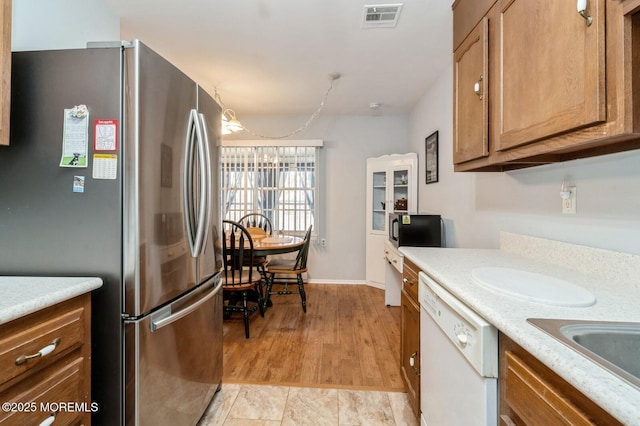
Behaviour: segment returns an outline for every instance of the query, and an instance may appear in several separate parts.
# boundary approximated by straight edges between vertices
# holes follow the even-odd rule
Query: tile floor
[[[302,425],[306,426],[317,425],[363,425],[418,426],[419,422],[414,416],[405,393],[400,392],[366,391],[243,384],[223,384],[221,391],[217,394],[208,410],[200,421],[198,426],[260,425],[265,426],[288,425]]]

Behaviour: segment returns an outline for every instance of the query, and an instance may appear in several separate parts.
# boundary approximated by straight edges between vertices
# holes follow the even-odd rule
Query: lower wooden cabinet
[[[78,424],[91,425],[91,412],[99,408],[91,404],[90,391],[90,294],[85,294],[2,325],[0,329],[0,400],[3,404],[0,414],[0,425],[38,425],[49,419],[53,424],[72,425]]]
[[[403,286],[401,294],[401,360],[400,364],[402,377],[404,381],[408,397],[415,414],[419,417],[420,413],[420,309],[418,301],[418,268],[412,263],[405,258],[403,266]]]
[[[558,425],[562,424],[575,425],[617,425],[621,424],[571,385],[506,336],[500,333],[500,424],[504,426],[525,425]]]

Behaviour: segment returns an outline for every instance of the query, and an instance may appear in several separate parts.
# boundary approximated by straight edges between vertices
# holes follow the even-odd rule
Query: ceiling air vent
[[[364,5],[364,12],[362,28],[368,28],[395,27],[397,23],[401,8],[402,8],[402,4],[382,4],[378,5]]]

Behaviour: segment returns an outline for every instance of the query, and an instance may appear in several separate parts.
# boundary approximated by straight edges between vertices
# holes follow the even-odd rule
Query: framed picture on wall
[[[428,136],[425,141],[426,184],[438,182],[438,131],[436,131]]]

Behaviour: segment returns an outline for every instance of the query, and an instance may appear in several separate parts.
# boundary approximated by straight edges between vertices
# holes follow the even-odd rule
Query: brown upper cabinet
[[[604,23],[604,0],[590,0],[588,12],[592,21],[588,24],[587,19],[577,13],[576,1],[514,0],[500,3],[499,46],[500,67],[498,71],[498,87],[500,103],[499,132],[496,149],[500,151],[580,128],[594,125],[605,120]]]
[[[488,115],[489,96],[488,89],[489,74],[488,59],[488,18],[484,17],[454,53],[454,96],[455,100],[454,121],[454,164],[485,157],[489,154],[488,132],[489,128]]]
[[[453,5],[454,35],[454,170],[459,171],[502,171],[640,148],[640,0],[588,0],[584,15],[577,12],[577,1],[550,2],[542,0],[456,0]]]
[[[10,95],[11,85],[11,31],[12,9],[12,4],[11,0],[1,0],[0,9],[0,24],[1,28],[0,41],[0,145],[9,145],[10,135],[9,129],[10,123],[10,103],[11,99]]]

